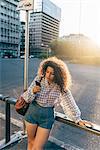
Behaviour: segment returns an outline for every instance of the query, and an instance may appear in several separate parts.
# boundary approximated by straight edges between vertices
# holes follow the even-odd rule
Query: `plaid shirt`
[[[41,82],[41,91],[36,94],[33,94],[33,87],[36,86],[35,81],[39,81],[40,78],[37,75],[36,77],[33,81],[29,87],[27,91],[22,94],[23,98],[28,102],[32,102],[35,98],[35,101],[37,101],[37,103],[44,107],[52,107],[56,105],[58,102],[62,107],[66,116],[77,123],[77,122],[82,119],[80,117],[81,113],[77,105],[76,104],[74,99],[72,95],[70,90],[67,90],[67,92],[62,94],[60,91],[60,90],[57,84],[53,83],[49,85],[46,79],[43,78]]]

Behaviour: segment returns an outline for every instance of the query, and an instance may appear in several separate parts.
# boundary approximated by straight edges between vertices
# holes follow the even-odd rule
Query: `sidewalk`
[[[4,139],[5,137],[5,120],[4,120],[0,118],[0,140]],[[14,134],[15,131],[19,131],[20,129],[20,128],[12,124],[11,123],[10,129],[11,127],[10,135]]]
[[[3,150],[27,150],[27,139],[25,139],[23,140],[11,147],[6,148]],[[44,150],[64,150],[64,149],[51,142],[48,142],[45,147]]]
[[[20,141],[16,144],[15,144],[3,149],[4,150],[18,150],[16,149],[23,150],[27,150],[27,138],[24,139]],[[48,141],[44,149],[45,150],[64,150],[64,148],[62,148],[54,143],[53,143],[49,141]],[[0,120],[0,140],[4,139],[5,131],[5,121],[1,119]],[[17,131],[21,129],[16,126],[11,124],[11,135],[15,132],[13,131]]]

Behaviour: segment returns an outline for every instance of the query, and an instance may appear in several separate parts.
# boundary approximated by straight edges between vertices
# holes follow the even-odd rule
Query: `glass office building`
[[[34,3],[34,10],[30,15],[29,32],[30,30],[30,53],[34,55],[34,54],[38,55],[44,52],[47,53],[48,53],[49,47],[50,42],[53,40],[58,38],[59,36],[59,29],[61,14],[61,9],[58,7],[53,3],[49,0],[35,0]]]
[[[20,31],[19,24],[20,24],[19,13],[20,12],[16,11],[16,8],[18,4],[18,0],[0,0],[0,57],[6,57],[4,56],[11,57],[16,57],[20,54],[19,49],[19,29]]]
[[[34,0],[34,12],[43,12],[58,20],[60,21],[61,15],[61,9],[58,7],[53,3],[49,0]]]

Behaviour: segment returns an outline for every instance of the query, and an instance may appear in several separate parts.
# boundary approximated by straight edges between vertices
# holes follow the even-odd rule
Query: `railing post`
[[[5,103],[6,103],[5,106],[5,116],[6,114],[5,119],[6,120],[5,127],[5,134],[6,140],[5,138],[5,143],[8,143],[10,140],[10,104],[7,100]]]

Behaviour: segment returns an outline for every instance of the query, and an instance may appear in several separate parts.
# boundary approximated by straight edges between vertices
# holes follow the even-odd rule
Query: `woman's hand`
[[[91,122],[89,121],[84,120],[80,120],[78,123],[79,125],[85,127],[85,126],[91,128],[93,126]]]
[[[34,86],[33,90],[33,94],[37,94],[35,93],[40,92],[41,88],[42,87],[35,85],[37,86]]]

